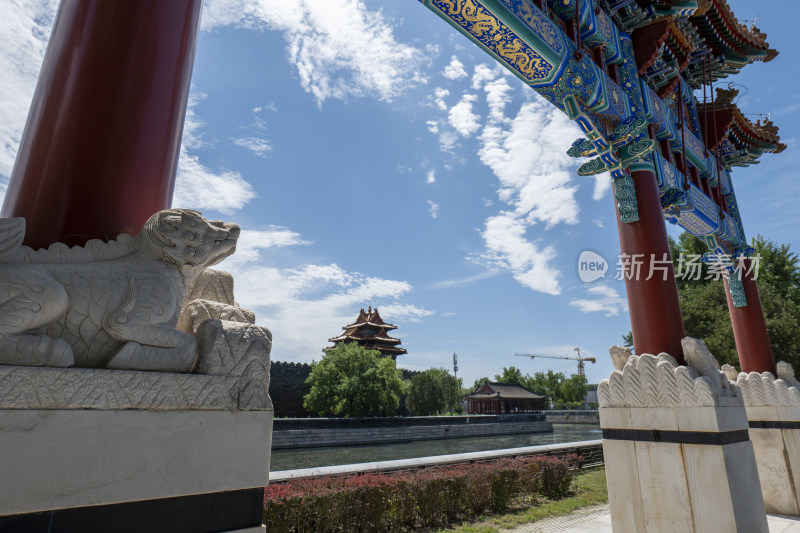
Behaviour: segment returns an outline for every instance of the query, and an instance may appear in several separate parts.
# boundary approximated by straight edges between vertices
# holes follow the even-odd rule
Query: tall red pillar
[[[187,102],[202,0],[61,0],[2,209],[2,217],[25,216],[28,228],[25,243],[37,249],[58,241],[77,246],[92,238],[113,239],[119,233],[136,233],[152,213],[170,206]]]
[[[625,223],[620,220],[619,213],[615,208],[621,252],[633,261],[641,261],[639,275],[625,280],[635,351],[639,354],[649,353],[655,355],[664,351],[673,356],[680,364],[684,363],[681,341],[685,334],[669,247],[655,173],[651,171],[632,171],[638,210],[639,220],[632,223]],[[652,261],[656,261],[652,276],[646,280],[650,273]],[[669,261],[663,264],[664,253]]]
[[[776,376],[776,366],[756,283],[749,259],[744,259],[742,281],[747,303],[745,307],[735,307],[730,292],[728,280],[723,278],[730,317],[731,321],[741,369],[742,372],[770,372]]]

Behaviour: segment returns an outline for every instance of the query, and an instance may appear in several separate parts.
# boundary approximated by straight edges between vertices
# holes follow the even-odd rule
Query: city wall
[[[371,418],[349,419],[274,419],[272,449],[388,443],[456,438],[548,432],[552,431],[552,424],[548,422],[543,414],[519,414],[515,415],[481,415],[442,417]]]

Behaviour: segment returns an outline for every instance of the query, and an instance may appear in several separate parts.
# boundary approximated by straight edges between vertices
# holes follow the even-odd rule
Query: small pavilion
[[[328,340],[336,345],[342,342],[356,342],[366,349],[379,351],[381,355],[390,357],[396,361],[396,356],[408,353],[405,349],[398,346],[403,341],[388,335],[387,331],[398,329],[395,325],[384,322],[380,316],[377,308],[373,310],[370,306],[366,312],[362,307],[356,320],[352,323],[343,327],[344,333]]]
[[[467,403],[467,413],[472,414],[495,414],[539,412],[546,407],[547,401],[546,396],[535,393],[518,384],[512,383],[487,382],[482,385],[478,386],[473,393],[465,396]]]

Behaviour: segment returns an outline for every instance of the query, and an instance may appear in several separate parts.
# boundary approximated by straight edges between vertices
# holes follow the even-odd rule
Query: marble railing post
[[[2,217],[26,217],[27,233],[25,244],[37,248],[60,242],[78,246],[93,238],[112,239],[120,233],[136,234],[151,214],[168,207],[171,202],[200,17],[202,0],[61,0],[3,206]]]

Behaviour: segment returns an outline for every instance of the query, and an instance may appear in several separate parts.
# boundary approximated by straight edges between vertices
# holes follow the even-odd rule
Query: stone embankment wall
[[[545,411],[546,417],[548,422],[555,423],[584,424],[588,424],[599,425],[600,422],[598,414],[598,410],[551,410]]]
[[[488,415],[444,417],[369,418],[363,419],[275,419],[273,430],[272,449],[386,443],[468,437],[546,432],[552,431],[552,426],[541,413],[529,415]]]
[[[303,397],[310,392],[310,386],[305,382],[311,371],[311,364],[302,363],[271,361],[269,394],[273,404],[275,417],[289,417],[302,418],[316,415],[303,408]],[[415,375],[421,372],[401,369],[404,380],[409,380]],[[397,414],[404,415],[408,414],[403,397]]]

